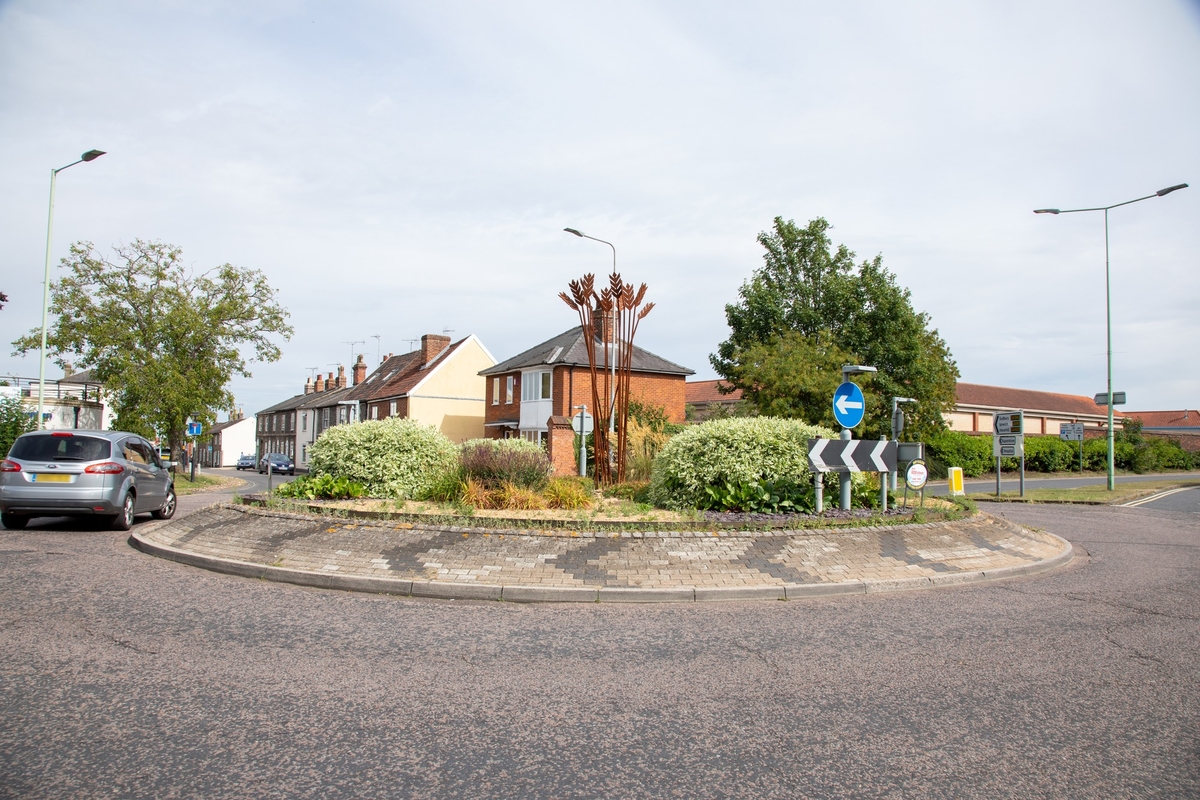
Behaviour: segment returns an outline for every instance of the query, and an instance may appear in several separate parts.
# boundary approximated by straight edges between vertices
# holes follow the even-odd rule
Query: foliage
[[[36,420],[28,414],[20,398],[16,397],[0,397],[0,457],[7,455],[14,441],[22,434],[36,429]]]
[[[197,275],[183,265],[181,248],[159,242],[138,241],[114,248],[116,259],[108,260],[85,242],[76,243],[61,263],[67,274],[50,285],[51,311],[57,317],[48,334],[48,350],[62,366],[69,360],[86,369],[113,394],[117,428],[147,435],[164,434],[177,457],[189,415],[207,424],[215,423],[217,410],[231,410],[235,401],[227,386],[233,376],[251,377],[244,352],[248,349],[256,361],[277,361],[281,350],[269,337],[274,333],[289,338],[293,330],[286,322],[288,316],[261,272],[226,264]],[[13,342],[16,355],[40,348],[40,327]]]
[[[755,482],[789,480],[799,485],[809,481],[807,446],[809,438],[834,438],[834,432],[795,420],[763,417],[712,420],[690,427],[670,440],[655,459],[651,483],[650,495],[654,503],[663,507],[678,509],[704,507],[710,500],[708,487],[739,486]]]
[[[702,508],[722,511],[733,511],[777,514],[782,513],[809,513],[815,509],[815,490],[811,484],[800,484],[788,479],[768,480],[733,483],[727,480],[716,486],[705,487],[706,496]]]
[[[461,501],[466,485],[467,478],[460,462],[450,468],[437,475],[426,490],[418,499],[447,503],[455,503]]]
[[[630,481],[613,485],[605,489],[606,496],[642,503],[647,503],[651,502],[650,493],[650,480]]]
[[[461,463],[465,479],[476,481],[488,489],[495,489],[507,483],[520,487],[537,490],[545,485],[552,471],[552,467],[545,451],[539,444],[521,439],[476,439],[463,443],[460,453]]]
[[[879,256],[855,267],[855,255],[842,244],[833,252],[826,219],[818,218],[802,228],[777,216],[773,231],[760,233],[758,240],[765,249],[764,264],[739,291],[739,302],[725,306],[730,336],[710,359],[717,372],[731,384],[743,390],[746,401],[762,413],[782,414],[815,423],[832,422],[831,387],[840,381],[840,366],[846,362],[877,366],[878,374],[864,384],[868,400],[863,439],[890,433],[890,397],[909,396],[920,401],[907,411],[913,438],[926,438],[945,428],[942,413],[954,406],[957,368],[944,341],[929,325],[929,315],[914,311],[909,290],[900,287]]]
[[[279,487],[275,492],[278,496],[305,499],[352,499],[365,495],[364,485],[350,480],[343,476],[336,478],[327,474],[302,476]]]
[[[626,437],[628,452],[627,478],[633,481],[642,481],[649,480],[654,458],[671,437],[685,427],[670,423],[663,407],[645,405],[639,401],[630,401],[628,425],[629,429]]]
[[[938,477],[945,477],[947,467],[961,467],[965,477],[977,477],[994,469],[994,460],[992,454],[992,438],[988,436],[975,436],[960,432],[944,431],[926,440],[926,456],[932,475]]]
[[[575,477],[555,477],[550,479],[541,493],[550,508],[574,510],[587,509],[593,507],[593,496],[592,492],[583,481],[588,480]]]
[[[1185,470],[1200,467],[1200,456],[1184,451],[1176,440],[1154,437],[1145,437],[1135,430],[1125,429],[1114,434],[1114,464],[1117,469],[1142,473],[1178,469]],[[925,445],[932,477],[945,477],[947,466],[960,466],[965,477],[977,477],[995,470],[991,436],[946,431],[930,439]],[[1057,436],[1025,436],[1026,469],[1033,472],[1052,472],[1073,471],[1079,469],[1079,443],[1061,441]],[[1107,471],[1107,441],[1105,437],[1087,438],[1083,444],[1083,466],[1086,471],[1101,472]],[[1008,457],[1001,460],[1001,470],[1008,472],[1020,470],[1020,459]]]
[[[372,420],[354,424],[333,426],[324,431],[310,449],[310,466],[313,473],[343,477],[361,484],[371,497],[424,497],[437,480],[457,466],[458,448],[438,430],[407,418],[390,417],[383,420]]]

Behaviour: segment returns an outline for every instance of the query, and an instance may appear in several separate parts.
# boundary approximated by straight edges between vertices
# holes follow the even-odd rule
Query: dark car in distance
[[[242,454],[235,464],[236,470],[255,470],[255,459],[253,455],[246,455]]]
[[[260,474],[267,472],[270,464],[270,471],[274,474],[280,474],[295,475],[295,466],[292,459],[286,455],[277,453],[269,453],[260,460],[258,470]]]

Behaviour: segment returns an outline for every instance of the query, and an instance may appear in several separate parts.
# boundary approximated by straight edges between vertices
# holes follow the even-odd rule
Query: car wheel
[[[6,528],[12,530],[19,530],[25,528],[29,520],[28,516],[6,513],[0,515],[0,522]]]
[[[125,495],[121,512],[117,515],[112,524],[113,530],[126,531],[130,530],[133,524],[135,513],[134,497],[130,492]]]
[[[153,517],[160,520],[166,520],[171,518],[175,513],[177,502],[177,496],[173,487],[169,490],[165,500],[160,508],[152,512]]]

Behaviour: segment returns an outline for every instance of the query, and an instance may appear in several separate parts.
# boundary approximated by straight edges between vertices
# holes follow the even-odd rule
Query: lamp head
[[[1056,215],[1060,213],[1059,209],[1048,208],[1046,209],[1038,209],[1034,210],[1034,214],[1052,214]]]
[[[570,227],[562,229],[565,231],[572,234],[582,238],[583,234],[579,231]]]
[[[893,401],[897,403],[916,403],[919,401],[915,398],[901,397],[893,397]]]
[[[877,368],[872,366],[856,365],[844,365],[841,370],[844,377],[850,375],[870,373],[877,373]]]
[[[90,162],[101,156],[106,154],[105,151],[101,151],[96,149],[93,149],[86,152],[81,155],[81,160],[85,162]]]
[[[1156,192],[1157,196],[1161,197],[1179,189],[1188,188],[1189,184],[1184,183],[1161,189]]]

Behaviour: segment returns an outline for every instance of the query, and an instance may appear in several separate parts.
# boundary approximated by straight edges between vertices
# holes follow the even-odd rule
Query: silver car
[[[118,530],[129,530],[137,513],[149,512],[158,519],[168,519],[174,515],[177,500],[172,475],[163,465],[154,447],[137,434],[113,431],[74,430],[70,431],[39,431],[19,436],[0,466],[0,521],[8,529],[22,529],[32,516],[86,516],[105,520]]]

